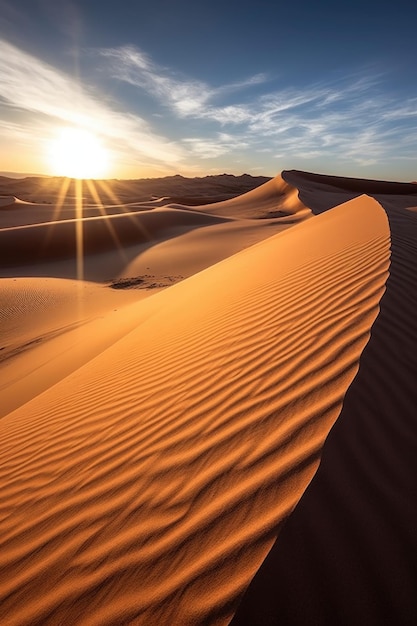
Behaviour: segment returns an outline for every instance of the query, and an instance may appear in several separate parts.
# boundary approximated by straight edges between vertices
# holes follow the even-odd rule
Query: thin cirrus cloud
[[[89,128],[106,139],[121,156],[125,153],[138,155],[159,163],[170,165],[181,161],[184,156],[183,149],[153,131],[149,123],[138,115],[115,110],[104,102],[101,94],[96,95],[76,80],[48,64],[5,41],[0,39],[0,102],[2,110],[3,129],[9,137],[14,133],[16,137],[31,136],[37,141],[59,124],[70,124]]]
[[[176,75],[172,70],[160,66],[133,45],[118,48],[102,50],[101,54],[112,61],[113,76],[143,90],[179,120],[187,118],[210,124],[217,124],[219,128],[196,138],[184,136],[182,144],[202,158],[212,158],[237,151],[252,150],[263,154],[267,150],[289,157],[311,159],[323,156],[345,161],[349,159],[361,165],[375,164],[394,156],[401,159],[414,159],[410,147],[410,133],[417,130],[417,98],[408,98],[406,102],[383,93],[383,77],[363,73],[332,83],[265,91],[271,81],[266,74],[258,74],[244,81],[218,87],[213,87],[203,82]],[[237,96],[241,91],[253,88],[253,95],[241,102]],[[220,135],[226,131],[234,140],[223,141]],[[408,124],[401,126],[401,120],[407,120]]]
[[[244,150],[250,147],[246,141],[238,141],[235,136],[219,132],[214,135],[213,139],[208,139],[204,137],[200,137],[184,138],[183,141],[192,151],[196,155],[203,159],[217,158],[232,151]]]

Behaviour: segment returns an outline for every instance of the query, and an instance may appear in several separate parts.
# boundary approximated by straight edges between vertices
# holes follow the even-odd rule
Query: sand
[[[2,490],[0,526],[0,623],[12,626],[42,624],[123,625],[277,624],[380,624],[387,615],[390,623],[411,624],[417,615],[415,549],[416,330],[415,325],[416,194],[414,185],[339,178],[289,171],[238,197],[200,206],[145,201],[127,204],[105,217],[85,211],[82,269],[76,237],[80,227],[73,210],[14,202],[0,207],[1,304],[0,385],[0,482]]]

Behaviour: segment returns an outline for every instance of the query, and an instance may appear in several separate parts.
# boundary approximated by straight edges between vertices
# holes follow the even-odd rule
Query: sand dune
[[[238,198],[199,207],[162,206],[103,219],[85,217],[85,268],[97,283],[62,279],[73,262],[52,240],[39,256],[47,223],[0,229],[0,236],[10,252],[2,281],[3,352],[1,400],[6,408],[0,421],[0,471],[2,491],[0,526],[0,622],[8,626],[44,624],[117,625],[123,624],[192,626],[238,624],[306,623],[306,614],[316,623],[373,623],[386,613],[393,623],[404,623],[415,607],[411,594],[415,572],[413,562],[414,479],[415,335],[414,308],[415,216],[416,197],[407,187],[327,177],[291,171]],[[66,216],[53,227],[61,243],[75,226]],[[114,224],[125,256],[112,247],[105,223]],[[149,234],[147,241],[131,239],[131,219]],[[141,287],[145,289],[111,289],[111,284]],[[24,247],[33,240],[33,257]],[[383,604],[374,600],[383,588]]]
[[[417,545],[415,527],[417,508],[415,496],[417,470],[416,453],[417,361],[416,352],[417,330],[415,320],[417,285],[415,262],[417,255],[417,215],[401,208],[414,198],[386,196],[379,197],[387,206],[391,243],[391,259],[386,291],[380,302],[380,312],[372,330],[371,338],[361,357],[359,370],[344,399],[342,411],[325,444],[320,468],[253,581],[232,623],[237,625],[302,624],[318,624],[389,624],[413,625],[417,619],[417,597],[415,591]],[[375,192],[387,191],[385,182]],[[400,191],[393,183],[393,193]]]
[[[98,276],[93,266],[88,274],[88,267],[92,265],[91,255],[112,252],[114,257],[106,265],[114,266],[115,260],[120,272],[129,260],[129,262],[157,242],[164,242],[196,229],[212,226],[228,225],[226,238],[222,234],[222,228],[212,229],[214,242],[210,242],[210,248],[220,237],[225,245],[225,254],[218,250],[211,253],[211,264],[248,245],[246,240],[230,249],[227,242],[234,231],[242,238],[243,231],[250,231],[249,244],[288,227],[311,216],[311,211],[296,199],[296,190],[278,177],[260,188],[228,201],[196,207],[188,207],[180,205],[161,205],[161,201],[137,203],[103,208],[84,207],[78,211],[83,219],[75,218],[76,208],[53,210],[49,207],[34,205],[27,211],[19,210],[0,216],[0,261],[4,275],[15,275],[15,271],[6,273],[3,268],[30,265],[29,274],[44,275],[40,264],[47,263],[46,276],[50,270],[50,261],[58,262],[62,259],[75,260],[78,249],[84,254],[87,271],[86,278],[106,280],[110,273]],[[78,277],[73,269],[69,270],[67,262],[56,276],[65,277]],[[260,222],[259,217],[271,219]],[[78,236],[82,230],[82,244]],[[249,222],[244,219],[258,218]],[[269,226],[269,232],[264,231]]]
[[[301,201],[297,187],[287,183],[283,177],[279,175],[261,186],[235,198],[212,204],[193,208],[197,210],[208,211],[213,215],[224,216],[235,216],[241,218],[279,218],[282,223],[296,223],[312,215],[310,208]]]

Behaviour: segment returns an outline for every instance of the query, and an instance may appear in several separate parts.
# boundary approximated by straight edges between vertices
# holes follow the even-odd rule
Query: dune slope
[[[8,626],[65,623],[86,625],[157,624],[187,625],[228,623],[242,594],[274,541],[283,520],[293,510],[317,468],[324,439],[341,410],[344,396],[354,377],[384,290],[389,263],[389,231],[385,213],[375,201],[363,196],[298,225],[245,250],[144,301],[144,311],[135,328],[82,367],[0,420],[0,477],[2,488],[0,531],[0,622]]]
[[[241,204],[251,205],[243,195],[227,203],[229,215],[219,217],[206,212],[214,205],[198,211],[185,207],[178,209],[163,206],[164,199],[111,206],[82,206],[82,220],[73,219],[81,208],[69,203],[56,206],[23,202],[14,198],[15,204],[0,213],[0,279],[0,416],[7,414],[79,367],[133,328],[143,311],[124,313],[125,304],[142,299],[276,233],[289,228],[300,219],[311,217],[311,212],[298,203],[292,202],[292,218],[285,214],[271,219],[245,219],[240,216]],[[256,202],[266,210],[275,211],[277,205],[287,202],[295,190],[277,177],[278,184],[268,185],[255,194]]]

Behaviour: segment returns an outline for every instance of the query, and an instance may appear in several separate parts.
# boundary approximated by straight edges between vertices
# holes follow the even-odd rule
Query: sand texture
[[[11,202],[0,208],[0,349],[0,623],[9,626],[60,625],[225,626],[229,624],[381,624],[387,614],[391,624],[415,624],[416,538],[416,294],[417,194],[413,185],[345,179],[288,171],[237,197],[207,204],[137,200],[106,216],[84,212],[82,255],[76,238],[81,229],[76,209],[48,207]]]

